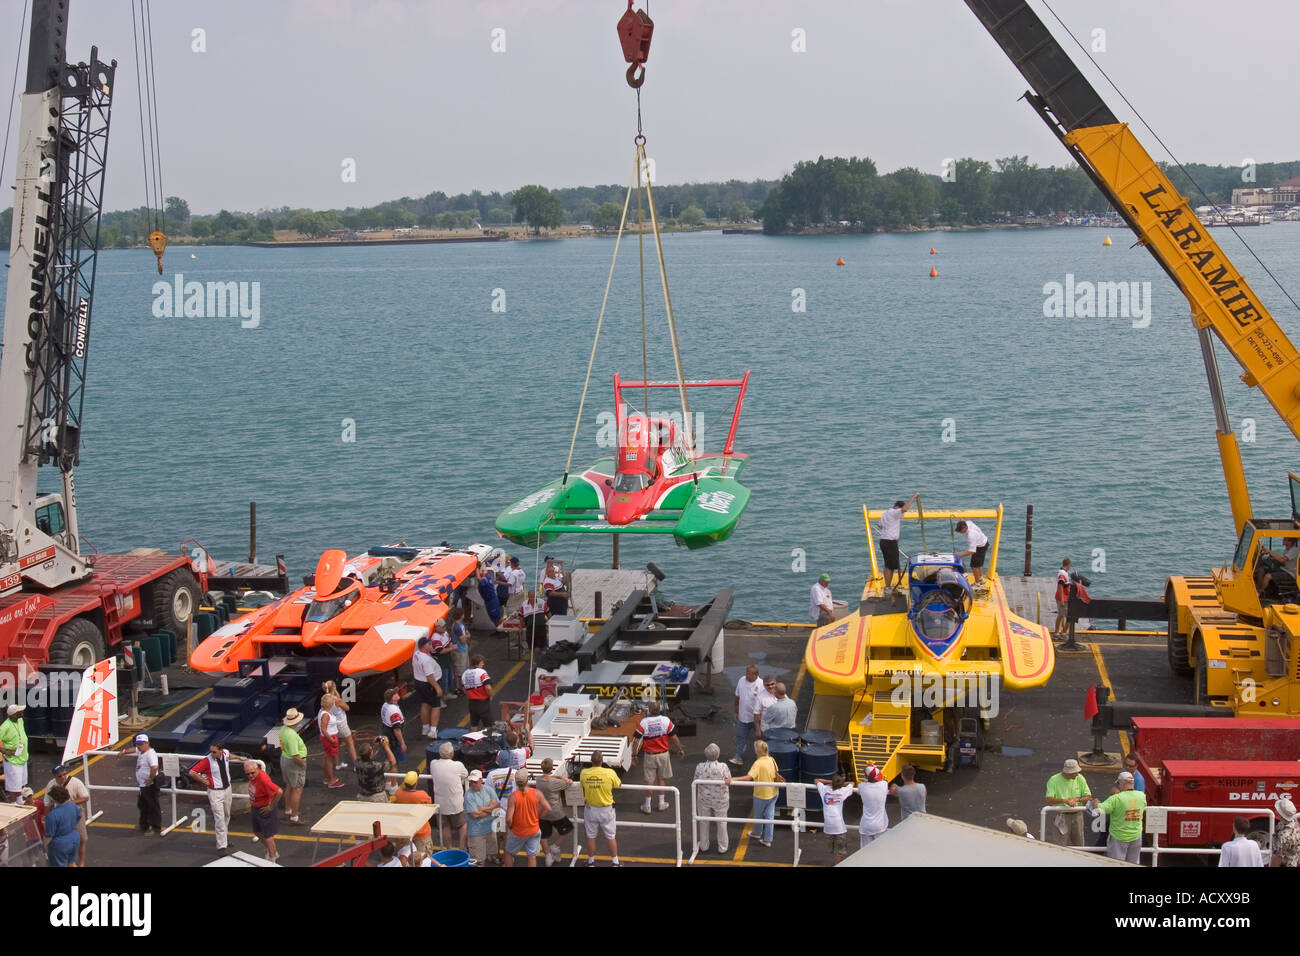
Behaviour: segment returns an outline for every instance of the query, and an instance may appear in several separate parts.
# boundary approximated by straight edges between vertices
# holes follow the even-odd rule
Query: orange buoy
[[[837,259],[836,266],[844,266],[846,265],[845,261],[842,257]]]
[[[931,278],[938,277],[938,273],[937,268],[932,267],[929,274]]]
[[[929,252],[930,255],[936,255],[937,253],[935,249],[932,246]]]

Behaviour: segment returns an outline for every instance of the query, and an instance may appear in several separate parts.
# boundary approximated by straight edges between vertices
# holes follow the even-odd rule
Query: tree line
[[[799,163],[781,179],[653,186],[660,220],[670,225],[696,226],[705,221],[740,223],[759,218],[769,234],[831,228],[867,231],[963,224],[972,225],[1060,214],[1097,215],[1111,208],[1085,174],[1076,167],[1039,167],[1020,155],[988,162],[967,157],[956,161],[946,176],[908,168],[880,174],[870,158],[823,157]],[[367,207],[321,210],[281,207],[250,212],[221,211],[208,215],[192,215],[187,200],[168,196],[162,217],[144,207],[103,213],[101,221],[101,248],[141,247],[153,229],[163,227],[170,237],[212,244],[237,244],[252,240],[272,240],[277,231],[292,231],[308,238],[323,238],[339,230],[412,228],[469,229],[525,224],[537,231],[566,224],[589,224],[600,231],[617,228],[627,187],[615,184],[552,189],[533,183],[509,192],[430,193],[420,198],[404,197]],[[1232,190],[1243,185],[1271,186],[1300,173],[1300,161],[1260,164],[1253,169],[1254,181],[1244,180],[1242,167],[1195,164],[1166,170],[1175,186],[1197,206],[1205,200],[1191,182],[1193,178],[1215,203],[1230,203]],[[8,245],[13,209],[0,210],[0,235]]]

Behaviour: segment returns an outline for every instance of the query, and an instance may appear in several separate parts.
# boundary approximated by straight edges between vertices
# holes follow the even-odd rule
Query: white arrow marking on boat
[[[429,628],[416,625],[410,625],[404,620],[383,623],[375,625],[375,631],[382,639],[386,645],[395,640],[399,640],[415,642],[422,637],[428,636]]]

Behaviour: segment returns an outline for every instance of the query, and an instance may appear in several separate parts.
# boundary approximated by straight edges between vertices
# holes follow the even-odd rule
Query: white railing
[[[670,829],[674,831],[675,854],[675,865],[680,867],[683,863],[681,824],[681,795],[678,787],[638,784],[623,784],[618,788],[618,792],[633,791],[646,792],[649,796],[657,793],[666,795],[670,794],[674,819],[674,823],[654,823],[626,817],[618,819],[617,828],[660,829]],[[569,867],[576,867],[582,854],[582,843],[585,838],[584,816],[578,814],[575,820],[573,857]],[[593,844],[598,847],[604,836],[598,835]],[[572,808],[585,810],[585,804]]]
[[[800,833],[810,830],[806,815],[806,792],[816,790],[816,785],[789,781],[781,782],[740,781],[732,779],[727,786],[732,787],[775,787],[785,791],[787,798],[787,808],[792,811],[789,819],[774,818],[770,820],[765,818],[704,815],[698,811],[698,788],[702,786],[724,786],[721,781],[695,778],[692,782],[692,837],[694,844],[689,863],[693,864],[699,852],[698,843],[698,824],[721,823],[751,824],[751,831],[769,823],[776,827],[790,827],[793,837],[793,851],[792,866],[797,867],[801,860]],[[846,830],[860,832],[860,825],[846,824]],[[803,798],[795,798],[792,805],[791,793],[799,792]]]
[[[95,791],[137,793],[141,788],[137,786],[125,786],[93,783],[90,776],[91,757],[96,755],[119,758],[136,754],[113,749],[101,749],[81,754],[83,781],[89,793],[85,810],[87,818],[84,822],[88,825],[103,815],[103,811],[93,812],[93,795]],[[160,787],[160,792],[169,794],[172,823],[161,830],[164,835],[171,832],[191,818],[189,812],[180,817],[177,796],[183,793],[190,796],[205,797],[205,791],[178,788],[174,782],[166,788]],[[205,754],[200,756],[176,754],[178,761],[196,763],[209,755]],[[248,800],[247,794],[231,793],[234,799]],[[162,775],[162,757],[167,756],[159,752],[159,776]],[[188,768],[180,767],[180,774],[188,774]]]
[[[1221,856],[1221,849],[1210,847],[1176,847],[1160,845],[1160,833],[1149,829],[1150,810],[1162,811],[1167,821],[1169,815],[1177,813],[1208,814],[1225,814],[1250,818],[1268,816],[1268,847],[1261,849],[1265,866],[1269,866],[1276,827],[1276,815],[1270,807],[1239,807],[1231,808],[1188,806],[1166,806],[1149,805],[1146,809],[1144,833],[1152,836],[1152,846],[1141,848],[1140,854],[1150,854],[1152,867],[1158,866],[1160,855],[1198,855]],[[1057,813],[1083,813],[1087,809],[1083,807],[1058,806],[1043,806],[1040,811],[1040,840],[1046,841],[1047,813]],[[1091,824],[1090,833],[1107,833],[1107,815],[1097,811],[1097,819]],[[1069,848],[1086,852],[1105,853],[1106,846],[1078,846],[1066,844]]]

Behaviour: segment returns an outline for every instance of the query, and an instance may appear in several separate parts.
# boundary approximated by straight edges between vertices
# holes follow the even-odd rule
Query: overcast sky
[[[626,81],[615,25],[626,5],[616,0],[160,0],[152,4],[164,190],[188,199],[194,212],[279,206],[342,207],[441,191],[509,190],[534,181],[552,187],[627,182],[636,100]],[[910,165],[938,173],[945,157],[1027,155],[1041,165],[1066,165],[1068,157],[1020,97],[1026,84],[961,0],[650,0],[655,32],[643,95],[645,128],[660,183],[781,177],[798,160],[834,155],[869,156],[883,172]],[[1174,151],[1185,161],[1232,163],[1300,159],[1293,109],[1300,77],[1294,67],[1300,8],[1293,0],[1179,0],[1052,0],[1072,33],[1091,46],[1097,29],[1106,31],[1099,62]],[[106,200],[108,209],[139,205],[144,200],[129,0],[71,0],[69,59],[85,59],[92,43],[119,61]],[[22,0],[0,0],[0,83],[7,94],[15,61]],[[1128,107],[1086,67],[1116,114],[1132,120]],[[1077,60],[1083,58],[1038,0],[1030,0]],[[341,163],[356,159],[357,182],[341,182]],[[206,52],[192,52],[194,29],[205,30]],[[504,30],[505,52],[493,52],[493,30]],[[2,180],[12,187],[13,139]],[[795,30],[803,31],[806,52],[792,51]]]

